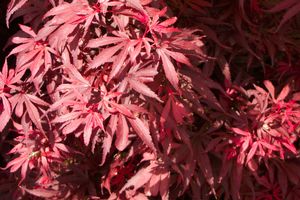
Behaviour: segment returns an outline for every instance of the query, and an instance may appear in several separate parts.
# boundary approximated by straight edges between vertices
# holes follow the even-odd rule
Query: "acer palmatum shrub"
[[[300,194],[299,151],[300,114],[299,71],[299,21],[300,3],[294,0],[274,1],[246,0],[236,1],[172,0],[168,1],[158,0],[12,0],[7,6],[6,23],[7,27],[19,20],[17,32],[9,38],[4,49],[7,53],[0,76],[0,96],[1,166],[0,193],[1,199],[217,199],[298,199]]]

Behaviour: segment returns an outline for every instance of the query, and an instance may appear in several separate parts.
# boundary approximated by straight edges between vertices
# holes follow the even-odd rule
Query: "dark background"
[[[7,7],[9,0],[0,0],[0,67],[1,69],[4,61],[5,55],[7,55],[8,52],[7,51],[3,51],[3,47],[4,47],[9,37],[14,34],[17,30],[17,25],[15,22],[11,24],[10,28],[8,29],[5,22],[6,12]]]

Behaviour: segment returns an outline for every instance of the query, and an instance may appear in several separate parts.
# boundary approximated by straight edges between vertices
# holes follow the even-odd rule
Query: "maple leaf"
[[[89,29],[94,20],[100,21],[99,14],[105,14],[108,6],[113,6],[122,5],[122,3],[120,2],[101,1],[91,6],[88,1],[84,0],[79,1],[72,1],[72,3],[67,3],[61,4],[53,8],[46,13],[43,18],[47,18],[53,16],[51,20],[49,25],[52,26],[62,25],[62,29],[66,30],[70,35],[77,27],[84,28],[83,38],[87,33]],[[71,28],[67,25],[73,25]]]
[[[52,61],[51,54],[58,55],[56,51],[48,46],[45,41],[35,39],[39,36],[29,27],[21,24],[19,25],[23,32],[31,37],[21,37],[15,36],[12,38],[12,42],[19,45],[10,52],[9,56],[15,54],[19,54],[20,58],[17,63],[16,72],[25,71],[28,67],[31,72],[31,79],[33,80],[38,75],[42,75],[46,73],[52,65]],[[44,67],[43,71],[41,73],[41,67]]]
[[[121,193],[126,189],[131,186],[135,187],[132,189],[135,191],[137,190],[149,181],[152,175],[152,171],[155,166],[154,164],[150,164],[148,167],[140,169],[132,178],[130,178],[120,191]]]
[[[119,115],[118,123],[116,133],[116,139],[115,144],[116,148],[120,151],[122,151],[127,147],[129,142],[128,140],[129,128],[125,118],[123,115]]]
[[[15,158],[8,162],[5,168],[6,169],[10,168],[10,172],[15,172],[20,169],[21,171],[21,178],[19,184],[24,181],[27,175],[29,168],[30,170],[35,167],[42,172],[44,176],[48,177],[50,173],[50,162],[51,164],[56,156],[56,162],[64,160],[62,154],[56,154],[59,152],[64,152],[68,153],[67,146],[60,144],[56,142],[55,147],[57,152],[52,151],[53,149],[49,147],[47,143],[45,143],[45,139],[46,139],[40,131],[30,129],[28,132],[24,132],[22,129],[18,131],[20,135],[14,141],[18,142],[16,146],[9,151],[9,154],[19,154],[19,156]],[[54,138],[58,141],[59,138]]]
[[[6,24],[9,28],[9,21],[12,15],[24,5],[28,0],[14,0],[10,1],[10,2],[7,9]]]
[[[129,119],[128,117],[128,120],[135,131],[136,133],[146,145],[154,151],[156,151],[156,149],[152,141],[152,140],[149,129],[144,123],[141,119],[137,118],[133,119]]]
[[[129,71],[127,78],[124,79],[121,84],[123,88],[127,88],[126,87],[128,83],[132,89],[139,93],[149,97],[154,98],[161,102],[162,102],[155,92],[153,92],[145,83],[154,81],[154,78],[157,73],[158,73],[156,69],[154,68],[149,67],[145,68],[140,68],[140,70],[138,64],[136,67],[132,67]]]
[[[24,113],[28,113],[27,114],[33,123],[38,129],[44,133],[44,130],[42,126],[42,122],[40,112],[46,112],[41,108],[44,107],[48,107],[50,103],[48,103],[34,95],[25,93],[20,87],[21,91],[10,98],[10,101],[12,106],[12,110],[15,109],[15,114],[19,117],[25,117]],[[23,127],[26,131],[25,125],[24,123]],[[24,104],[26,108],[25,110],[24,108]],[[38,107],[35,106],[38,105]]]
[[[260,198],[297,199],[297,185],[300,179],[297,155],[300,125],[300,109],[297,83],[298,37],[296,29],[300,3],[296,0],[273,1],[243,0],[236,1],[176,0],[67,0],[30,0],[11,0],[7,10],[6,23],[18,17],[20,31],[13,35],[6,46],[13,45],[0,74],[0,106],[1,156],[5,162],[7,170],[1,171],[0,196],[9,199],[23,199],[27,195],[49,199],[146,199],[150,198],[173,199],[179,198],[198,199],[220,198],[231,199]],[[273,71],[284,73],[274,75]]]
[[[7,62],[5,61],[3,68],[2,66],[2,71],[0,74],[0,97],[2,101],[1,105],[0,124],[0,132],[2,132],[5,127],[10,119],[11,118],[12,110],[11,105],[8,99],[11,96],[10,91],[14,86],[13,84],[20,80],[20,76],[16,76],[13,69],[9,70],[8,69]]]
[[[40,188],[30,189],[22,187],[21,188],[30,194],[38,197],[47,198],[52,198],[57,196],[59,192],[55,190],[49,190]]]
[[[90,64],[90,68],[95,68],[102,65],[103,64],[109,62],[113,62],[109,59],[113,56],[117,56],[114,60],[112,65],[110,74],[108,80],[109,81],[122,71],[123,66],[126,59],[130,53],[130,51],[129,50],[139,43],[139,40],[136,40],[130,39],[122,34],[120,34],[119,37],[108,37],[108,36],[97,39],[91,40],[87,46],[88,47],[92,48],[104,46],[112,44],[116,44],[112,47],[104,48],[96,57],[95,56]]]
[[[172,63],[170,59],[165,53],[163,50],[159,49],[156,50],[162,61],[163,68],[167,78],[175,89],[178,90],[178,81],[179,83],[178,75],[173,64]]]
[[[155,33],[161,34],[159,35],[161,36],[163,32],[164,33],[167,34],[165,33],[179,32],[179,29],[172,27],[168,27],[171,26],[176,22],[177,18],[178,17],[173,17],[165,20],[161,22],[159,22],[159,18],[166,15],[167,9],[167,7],[165,7],[161,10],[156,12],[154,11],[153,10],[150,14],[152,17],[152,19],[148,20],[147,27],[147,31],[151,32],[154,38],[155,36],[156,38]]]
[[[160,118],[160,122],[163,127],[166,126],[166,127],[170,126],[170,125],[171,115],[173,119],[173,124],[183,124],[184,120],[184,118],[187,118],[189,113],[186,109],[182,103],[180,103],[174,95],[175,94],[169,93],[167,102],[166,103],[162,111],[161,117]]]
[[[57,116],[53,121],[52,119],[52,123],[62,123],[62,130],[64,134],[69,134],[73,132],[82,124],[84,124],[84,129],[79,132],[83,132],[83,136],[85,145],[89,145],[92,134],[93,129],[99,128],[104,131],[103,120],[102,114],[98,112],[93,108],[96,106],[86,107],[81,105],[75,102],[68,104],[70,105],[78,105],[78,109],[74,107],[73,111],[63,115],[59,116]]]
[[[167,166],[161,162],[158,162],[154,154],[146,155],[149,153],[144,153],[144,160],[148,160],[150,161],[150,165],[146,168],[151,167],[151,171],[152,175],[151,177],[145,185],[145,194],[148,196],[157,196],[159,193],[161,197],[163,199],[169,199],[169,195],[170,177],[170,171],[168,171]]]

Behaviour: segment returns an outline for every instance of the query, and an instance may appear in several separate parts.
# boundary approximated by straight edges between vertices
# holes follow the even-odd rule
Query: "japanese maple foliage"
[[[7,53],[0,74],[0,100],[1,162],[0,195],[1,199],[205,199],[300,199],[299,146],[300,123],[299,62],[299,21],[300,3],[294,0],[275,1],[243,0],[237,1],[179,0],[12,0],[7,6],[6,23],[7,27],[13,26],[18,20],[17,31],[8,41],[4,48]]]

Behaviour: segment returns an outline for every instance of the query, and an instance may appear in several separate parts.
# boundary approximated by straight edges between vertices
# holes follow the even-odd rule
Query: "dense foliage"
[[[299,158],[300,142],[300,0],[109,0],[11,0],[7,7],[5,23],[12,30],[18,22],[17,30],[3,48],[6,53],[0,76],[0,125],[1,137],[0,144],[2,169],[0,173],[0,199],[164,199],[275,199],[300,200],[300,162]]]

